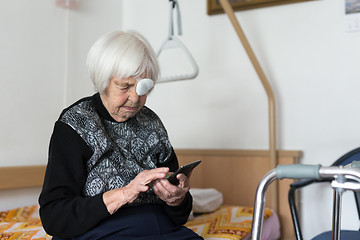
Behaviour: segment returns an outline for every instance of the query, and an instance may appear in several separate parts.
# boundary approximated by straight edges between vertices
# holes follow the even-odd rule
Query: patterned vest
[[[167,132],[158,116],[148,108],[144,106],[136,115],[125,122],[115,122],[106,120],[97,113],[92,98],[88,98],[72,106],[65,111],[59,119],[73,128],[81,137],[93,151],[93,155],[87,162],[87,167],[88,175],[83,191],[85,196],[93,196],[112,189],[124,187],[131,182],[141,171],[156,168],[158,164],[167,161],[171,154],[172,148],[168,138]],[[142,194],[130,205],[136,205],[150,203],[161,203],[161,200],[150,190]]]

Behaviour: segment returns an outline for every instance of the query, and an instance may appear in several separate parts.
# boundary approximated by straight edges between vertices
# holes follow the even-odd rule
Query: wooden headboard
[[[38,166],[29,166],[7,167],[0,167],[0,190],[11,189],[25,188],[34,187],[40,187],[42,186],[46,168],[43,164]]]
[[[205,149],[177,149],[175,150],[181,165],[200,159],[202,162],[194,171],[191,177],[191,186],[198,188],[214,188],[223,193],[225,204],[232,204],[246,206],[253,206],[257,186],[262,177],[270,170],[269,151],[257,150],[227,150]],[[46,166],[40,166],[0,167],[0,190],[33,187],[41,187],[42,185]],[[293,230],[290,212],[287,201],[287,194],[291,180],[283,180],[277,182],[279,190],[278,203],[275,204],[278,206],[277,212],[280,218],[282,230],[282,239],[294,239],[295,234]],[[291,164],[298,163],[299,159],[302,155],[301,151],[278,151],[277,154],[279,164]],[[266,205],[272,206],[270,195],[273,191],[268,191]]]
[[[257,150],[224,150],[202,149],[178,149],[176,152],[181,165],[200,159],[202,162],[199,166],[195,168],[191,178],[191,186],[198,188],[214,188],[223,193],[225,204],[232,204],[246,206],[253,206],[257,187],[261,179],[267,172],[271,170],[269,151]],[[266,198],[266,206],[271,207],[277,204],[277,213],[280,219],[282,240],[295,239],[291,216],[288,203],[288,195],[289,185],[294,181],[287,179],[279,181],[276,181],[270,185]],[[278,164],[293,164],[298,163],[302,153],[301,151],[277,151]],[[278,203],[271,203],[271,197],[272,191],[269,190],[276,184],[278,184]]]

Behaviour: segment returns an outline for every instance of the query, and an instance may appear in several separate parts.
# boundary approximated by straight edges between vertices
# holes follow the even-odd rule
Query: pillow
[[[212,212],[219,208],[223,202],[223,197],[222,193],[213,188],[207,188],[203,189],[197,188],[192,188],[191,187],[190,192],[193,198],[193,212],[196,213],[207,213]]]

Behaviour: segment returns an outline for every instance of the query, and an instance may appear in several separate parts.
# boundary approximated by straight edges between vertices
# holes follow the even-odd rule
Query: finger
[[[163,192],[167,191],[167,186],[165,182],[168,180],[159,179],[155,181],[154,180],[154,184],[157,188],[159,192]]]
[[[168,173],[169,172],[169,168],[167,167],[161,167],[157,168],[149,170],[149,171],[154,172],[164,173]]]
[[[165,177],[169,170],[169,168],[156,168],[151,170],[143,171],[144,175],[144,181],[145,185],[151,185],[152,182],[158,179],[166,178]]]
[[[183,174],[179,174],[178,173],[177,178],[179,181],[180,182],[187,182],[188,181],[188,177]]]
[[[149,186],[145,185],[139,185],[138,190],[140,192],[145,192],[149,190]]]
[[[156,194],[161,197],[168,198],[171,194],[170,195],[171,191],[167,188],[171,187],[171,184],[166,180],[164,180],[160,179],[162,180],[158,180],[154,182],[155,189],[153,188]]]
[[[183,174],[179,174],[177,177],[179,181],[178,187],[185,188],[191,187],[190,186],[190,185],[188,177],[187,177]]]

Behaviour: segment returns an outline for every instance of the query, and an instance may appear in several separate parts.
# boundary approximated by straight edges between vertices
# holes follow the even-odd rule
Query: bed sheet
[[[29,240],[44,240],[51,239],[51,236],[47,235],[42,226],[39,216],[38,208],[37,204],[32,206],[27,206],[7,211],[0,212],[0,240],[12,240],[16,239]]]
[[[235,206],[223,206],[211,213],[199,215],[186,223],[186,226],[205,238],[205,240],[222,240],[226,239],[237,240],[246,240],[250,238],[253,208],[249,207]],[[29,240],[47,240],[52,238],[43,230],[39,215],[39,209],[38,205],[33,205],[0,212],[0,240],[12,240],[16,239]],[[280,235],[280,226],[278,217],[271,209],[265,209],[264,220],[265,218],[262,237],[263,240],[272,240],[277,239]]]
[[[246,240],[250,239],[252,221],[253,209],[252,207],[236,206],[221,206],[219,209],[211,213],[200,215],[189,221],[184,225],[191,229],[206,240],[222,240],[226,239],[237,240]],[[264,215],[264,222],[262,236],[261,240],[274,240],[280,238],[280,224],[279,219],[276,213],[266,207]]]

